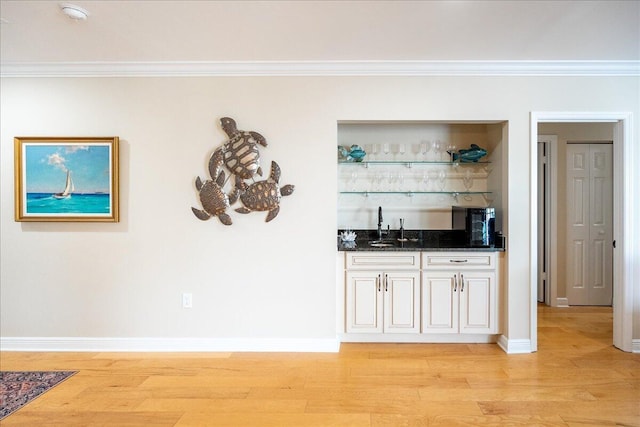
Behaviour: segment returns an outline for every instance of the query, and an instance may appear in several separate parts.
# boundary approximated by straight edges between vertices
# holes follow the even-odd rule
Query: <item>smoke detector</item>
[[[82,20],[86,20],[89,14],[88,11],[76,5],[71,4],[67,3],[62,3],[64,4],[60,4],[61,11],[67,16],[71,19],[77,21]]]

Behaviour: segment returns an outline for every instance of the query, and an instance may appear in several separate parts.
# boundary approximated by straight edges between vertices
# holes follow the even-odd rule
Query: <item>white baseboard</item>
[[[124,338],[68,337],[1,337],[0,342],[0,351],[7,351],[64,352],[68,351],[87,352],[179,352],[338,352],[340,347],[339,339],[289,339],[267,338]]]
[[[564,308],[569,307],[569,305],[568,298],[564,297],[557,297],[556,300],[556,307],[559,307]]]
[[[531,341],[528,339],[509,339],[502,335],[498,339],[497,344],[508,354],[519,354],[532,353],[531,345]]]
[[[82,352],[103,352],[107,351],[116,352],[321,352],[326,353],[339,352],[341,342],[337,339],[297,339],[235,338],[213,339],[191,338],[118,338],[38,337],[1,337],[0,342],[0,351],[67,352],[73,351]],[[501,334],[496,343],[508,354],[520,354],[531,353],[531,344],[529,339],[510,340]],[[631,352],[640,354],[640,339],[633,339]]]

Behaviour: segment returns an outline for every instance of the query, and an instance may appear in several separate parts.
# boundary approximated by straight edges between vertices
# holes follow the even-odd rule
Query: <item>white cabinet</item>
[[[495,253],[423,253],[422,296],[422,334],[495,334],[499,332],[498,323],[496,260]]]
[[[351,333],[420,333],[420,273],[419,268],[420,258],[418,253],[383,253],[360,252],[346,254],[346,332]]]
[[[340,297],[340,306],[344,308],[339,324],[341,339],[346,342],[448,342],[453,343],[494,342],[496,334],[500,333],[499,298],[499,260],[497,252],[393,252],[357,251],[346,252],[343,258],[341,288],[344,297]]]

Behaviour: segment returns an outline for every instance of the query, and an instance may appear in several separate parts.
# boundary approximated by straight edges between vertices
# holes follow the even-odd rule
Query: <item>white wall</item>
[[[1,81],[0,317],[1,337],[195,337],[214,341],[231,338],[309,340],[324,343],[335,339],[336,299],[336,162],[337,122],[343,120],[508,120],[508,146],[503,150],[508,162],[507,224],[503,225],[508,238],[506,331],[509,339],[529,339],[529,128],[531,111],[629,111],[640,117],[639,90],[638,78],[476,77],[203,77],[199,78],[87,78],[83,79],[5,78]],[[13,137],[30,135],[101,136],[118,135],[121,139],[121,222],[117,224],[16,223],[13,219]],[[280,216],[266,225],[263,214],[233,215],[234,224],[227,228],[215,220],[200,222],[189,210],[198,203],[193,181],[196,175],[205,175],[208,156],[226,138],[216,121],[223,116],[235,117],[241,129],[260,131],[271,144],[262,150],[263,166],[276,159],[282,168],[282,182],[296,184],[295,194],[282,200]],[[193,292],[194,308],[181,309],[181,292]],[[640,338],[640,316],[636,315],[634,338]],[[633,139],[640,140],[635,125]]]

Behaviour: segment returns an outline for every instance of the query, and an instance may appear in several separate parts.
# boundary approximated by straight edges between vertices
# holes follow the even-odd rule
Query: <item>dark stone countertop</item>
[[[343,230],[338,230],[337,243],[337,247],[338,251],[362,251],[385,252],[417,251],[450,252],[458,251],[479,252],[488,252],[505,251],[505,238],[500,235],[496,235],[496,245],[493,247],[472,247],[467,244],[464,230],[405,230],[404,235],[405,241],[400,241],[400,232],[396,230],[392,230],[388,235],[385,234],[382,240],[386,243],[392,244],[392,246],[379,247],[371,246],[370,241],[378,240],[377,235],[377,230],[353,230],[357,235],[356,242],[342,242],[339,236]]]

